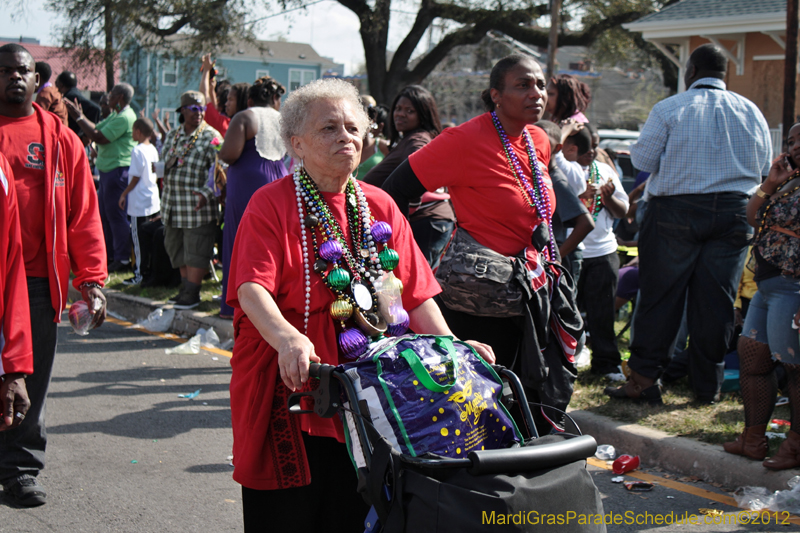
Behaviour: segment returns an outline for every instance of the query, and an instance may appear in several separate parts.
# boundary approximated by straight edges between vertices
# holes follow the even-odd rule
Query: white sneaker
[[[623,373],[620,372],[616,373],[611,373],[605,374],[605,378],[608,379],[613,382],[624,382],[628,379],[626,377]]]

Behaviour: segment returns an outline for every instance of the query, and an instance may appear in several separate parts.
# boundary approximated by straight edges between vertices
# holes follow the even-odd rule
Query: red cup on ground
[[[621,455],[612,463],[612,471],[618,475],[632,471],[638,468],[640,464],[640,460],[639,456]]]

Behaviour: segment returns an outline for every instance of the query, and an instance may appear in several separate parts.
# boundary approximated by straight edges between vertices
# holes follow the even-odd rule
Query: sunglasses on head
[[[192,105],[188,106],[184,106],[183,108],[192,112],[205,112],[206,110],[206,106]]]

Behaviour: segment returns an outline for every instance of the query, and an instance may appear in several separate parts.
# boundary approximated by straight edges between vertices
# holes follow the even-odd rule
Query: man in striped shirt
[[[726,90],[727,58],[718,46],[707,44],[696,49],[688,60],[685,79],[688,90],[661,102],[653,108],[637,142],[631,149],[631,158],[635,168],[653,173],[647,185],[648,207],[640,233],[640,295],[636,311],[630,361],[631,376],[624,387],[605,389],[611,397],[661,403],[659,377],[668,363],[688,296],[690,383],[698,402],[712,403],[718,399],[723,376],[723,359],[734,328],[734,299],[752,229],[746,221],[745,210],[749,197],[769,171],[772,147],[768,125],[761,111],[750,100]]]

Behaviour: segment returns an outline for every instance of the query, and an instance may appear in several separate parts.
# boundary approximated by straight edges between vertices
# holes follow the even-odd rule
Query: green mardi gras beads
[[[384,269],[389,271],[393,270],[397,267],[399,260],[399,255],[394,249],[386,248],[378,254],[380,262]]]
[[[331,287],[336,290],[341,291],[345,289],[349,285],[351,278],[350,274],[345,269],[341,268],[335,268],[327,275],[327,280]]]

